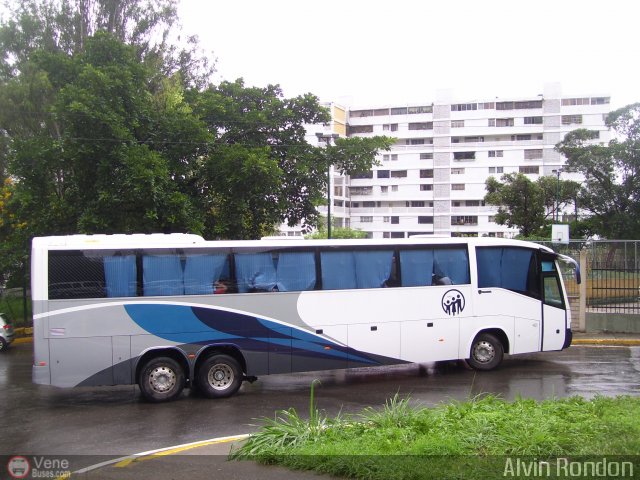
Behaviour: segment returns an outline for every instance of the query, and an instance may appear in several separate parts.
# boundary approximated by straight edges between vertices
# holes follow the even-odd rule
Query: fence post
[[[587,264],[588,248],[582,248],[580,251],[580,256],[579,260],[582,279],[581,283],[579,286],[579,304],[578,327],[578,331],[585,332],[586,330],[586,319],[587,297],[587,283],[589,280],[589,273],[587,270]]]

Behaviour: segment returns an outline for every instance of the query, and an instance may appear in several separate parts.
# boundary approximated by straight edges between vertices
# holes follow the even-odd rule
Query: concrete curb
[[[581,338],[579,339],[573,339],[571,345],[595,345],[618,346],[640,346],[640,339],[632,339],[610,338]]]

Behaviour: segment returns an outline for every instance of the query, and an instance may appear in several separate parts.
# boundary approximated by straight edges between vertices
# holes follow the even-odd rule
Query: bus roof
[[[191,234],[171,233],[173,234],[113,234],[53,236],[34,238],[32,245],[33,249],[72,250],[121,248],[183,248],[187,246],[200,247],[218,247],[222,248],[245,247],[261,248],[278,247],[297,247],[342,246],[379,246],[384,247],[410,245],[454,245],[467,244],[475,246],[521,246],[553,252],[550,248],[536,243],[518,240],[489,237],[430,237],[399,239],[340,239],[322,240],[288,239],[269,238],[261,240],[220,240],[208,241],[197,235]]]

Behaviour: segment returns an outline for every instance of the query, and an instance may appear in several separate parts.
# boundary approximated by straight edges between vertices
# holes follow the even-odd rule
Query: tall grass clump
[[[640,397],[596,398],[589,400],[579,397],[538,401],[520,398],[510,403],[494,395],[479,396],[468,401],[443,403],[431,408],[410,405],[410,399],[396,395],[379,408],[367,407],[357,415],[340,415],[331,419],[317,410],[312,383],[308,419],[303,419],[292,409],[279,412],[274,419],[263,420],[263,426],[231,455],[237,459],[249,459],[349,478],[386,479],[426,479],[467,478],[491,478],[503,472],[505,456],[541,460],[570,456],[640,455]]]

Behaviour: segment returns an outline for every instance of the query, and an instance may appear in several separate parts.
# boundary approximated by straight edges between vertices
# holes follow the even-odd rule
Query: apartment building
[[[606,114],[610,111],[609,97],[600,95],[562,96],[559,84],[545,86],[543,94],[527,97],[472,100],[464,102],[452,101],[450,95],[440,94],[434,101],[399,105],[369,105],[342,109],[332,104],[328,105],[334,114],[342,111],[347,114],[329,125],[310,128],[310,142],[334,132],[354,136],[388,135],[396,139],[391,151],[381,153],[378,159],[380,164],[365,174],[348,177],[331,174],[331,215],[334,225],[345,226],[366,231],[371,238],[403,238],[418,234],[454,236],[514,236],[517,231],[495,223],[494,218],[498,208],[484,204],[486,178],[493,176],[499,178],[506,173],[520,172],[534,180],[544,175],[552,175],[565,180],[579,180],[579,176],[563,171],[565,158],[553,149],[568,131],[578,128],[588,128],[600,132],[595,142],[608,143],[611,134],[605,125]],[[326,207],[320,211],[326,215]]]

